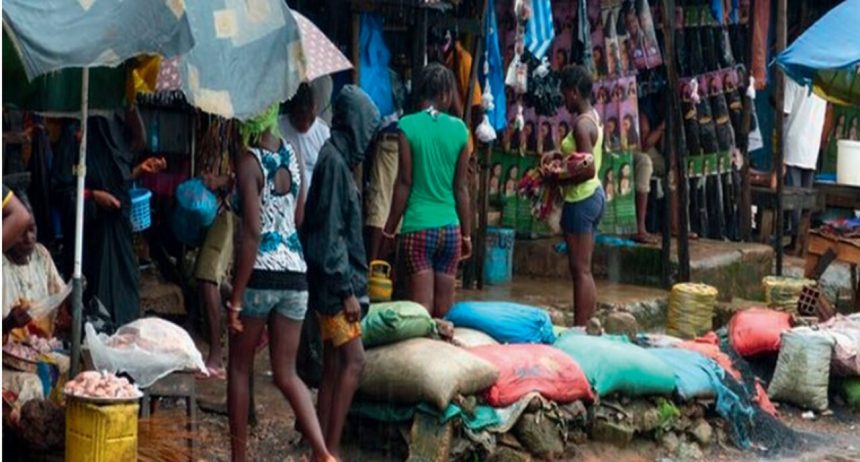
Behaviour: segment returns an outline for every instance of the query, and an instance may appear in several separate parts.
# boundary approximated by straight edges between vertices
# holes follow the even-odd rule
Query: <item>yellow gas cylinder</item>
[[[393,293],[393,284],[390,277],[391,271],[391,266],[385,261],[379,260],[375,260],[370,263],[370,273],[368,286],[369,296],[372,303],[377,303],[390,301]]]

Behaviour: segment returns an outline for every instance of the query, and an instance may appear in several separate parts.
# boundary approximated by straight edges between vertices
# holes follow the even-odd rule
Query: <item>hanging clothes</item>
[[[592,55],[590,21],[589,23],[587,0],[578,0],[577,7],[577,39],[581,44],[583,52],[582,64],[595,75],[595,70]]]
[[[757,90],[763,90],[767,85],[767,55],[769,47],[768,37],[770,26],[771,2],[761,1],[754,2],[754,22],[751,27],[752,31],[752,51],[751,74],[755,79]]]
[[[504,88],[504,64],[502,60],[500,48],[500,38],[497,22],[495,4],[495,0],[488,0],[485,24],[486,38],[486,49],[485,62],[482,68],[484,72],[483,80],[489,85],[493,99],[493,107],[485,112],[492,126],[497,131],[503,131],[507,124],[506,116],[507,104]]]
[[[364,13],[361,16],[359,41],[361,49],[359,66],[360,86],[371,98],[379,110],[383,117],[387,116],[395,112],[395,108],[389,70],[391,54],[384,41],[383,28],[383,19],[381,15]]]
[[[553,24],[553,20],[550,0],[532,0],[532,13],[526,24],[524,42],[527,49],[539,60],[545,56],[551,45],[555,34]]]

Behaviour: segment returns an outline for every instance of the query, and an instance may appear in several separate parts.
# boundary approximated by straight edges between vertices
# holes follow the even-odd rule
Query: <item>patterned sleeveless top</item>
[[[288,143],[282,139],[279,152],[272,152],[265,149],[255,148],[249,149],[260,165],[265,181],[261,195],[261,239],[253,270],[300,273],[306,273],[307,269],[297,231],[295,215],[302,179],[296,154]],[[276,191],[275,179],[277,172],[283,167],[289,172],[291,180],[290,190],[285,194],[281,194]]]

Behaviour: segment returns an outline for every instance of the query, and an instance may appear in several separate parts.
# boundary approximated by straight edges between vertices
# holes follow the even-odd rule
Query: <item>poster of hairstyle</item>
[[[636,96],[636,78],[632,76],[623,78],[618,81],[620,86],[624,89],[624,95],[620,105],[620,118],[621,146],[623,150],[634,150],[638,151],[640,147],[638,106],[638,100]]]
[[[610,82],[606,81],[596,83],[593,88],[594,98],[594,106],[600,117],[601,121],[606,121],[605,112],[605,107],[610,101],[610,94],[611,88],[606,85]]]
[[[647,0],[638,0],[636,3],[636,10],[638,14],[639,24],[639,33],[643,36],[645,57],[645,68],[651,69],[661,65],[663,61],[656,35],[655,27],[651,9]],[[642,69],[642,68],[637,64],[637,68]],[[632,33],[628,29],[628,34]]]
[[[537,152],[541,154],[552,152],[557,150],[557,144],[555,138],[555,128],[556,122],[555,117],[540,116],[538,119],[539,124],[538,129]]]
[[[684,124],[687,152],[691,156],[701,154],[701,145],[699,135],[699,129],[697,107],[693,95],[693,79],[681,79],[680,83],[681,99],[681,105]]]
[[[604,19],[604,38],[605,56],[607,68],[607,75],[611,77],[618,76],[620,67],[620,58],[619,39],[617,29],[617,20],[620,14],[620,7],[604,8],[602,12]]]
[[[571,128],[570,126],[571,118],[566,108],[560,107],[554,118],[555,122],[554,127],[554,133],[555,145],[559,151],[561,148],[563,139],[570,133]]]
[[[524,117],[525,123],[521,135],[521,145],[525,147],[525,152],[533,154],[537,153],[538,127],[538,120],[533,108],[526,108],[524,111]]]
[[[614,152],[621,149],[621,143],[619,117],[620,113],[620,100],[612,99],[605,105],[603,118],[604,128],[604,146],[607,151]],[[615,81],[607,81],[604,85],[614,87],[616,83]]]
[[[552,54],[548,57],[554,70],[558,71],[562,69],[570,63],[570,54],[575,34],[576,18],[575,16],[576,10],[575,4],[571,2],[552,2],[552,9],[555,37],[552,44]]]
[[[699,75],[698,81],[700,92],[700,97],[697,106],[697,113],[699,124],[699,138],[701,149],[704,154],[711,154],[717,152],[718,148],[718,144],[713,110],[710,103],[710,99],[707,92],[709,88],[708,83],[708,74]]]

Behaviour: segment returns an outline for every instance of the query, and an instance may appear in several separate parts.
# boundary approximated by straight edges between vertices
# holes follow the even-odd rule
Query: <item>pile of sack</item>
[[[502,432],[510,428],[509,416],[520,417],[523,400],[538,399],[553,406],[579,402],[591,405],[616,395],[626,397],[664,397],[678,401],[713,400],[718,413],[730,422],[730,434],[739,447],[749,446],[749,429],[755,412],[776,413],[759,385],[748,386],[720,346],[714,333],[689,341],[666,336],[641,335],[633,341],[626,336],[607,335],[591,336],[579,330],[554,327],[548,314],[540,308],[505,302],[460,302],[453,307],[445,318],[455,326],[452,343],[433,338],[436,323],[422,306],[409,302],[394,302],[372,306],[368,315],[362,322],[367,362],[353,411],[364,416],[384,420],[406,420],[420,410],[437,413],[442,421],[457,414],[472,434],[488,429]],[[471,399],[478,402],[477,410],[465,413],[463,404]]]
[[[836,315],[825,322],[804,326],[795,326],[792,315],[784,312],[762,308],[752,308],[735,314],[728,325],[732,346],[739,355],[752,360],[770,356],[778,358],[768,388],[768,395],[775,400],[790,403],[805,409],[820,412],[826,411],[829,407],[828,392],[832,385],[840,390],[847,403],[854,408],[860,407],[860,313],[849,316]]]

